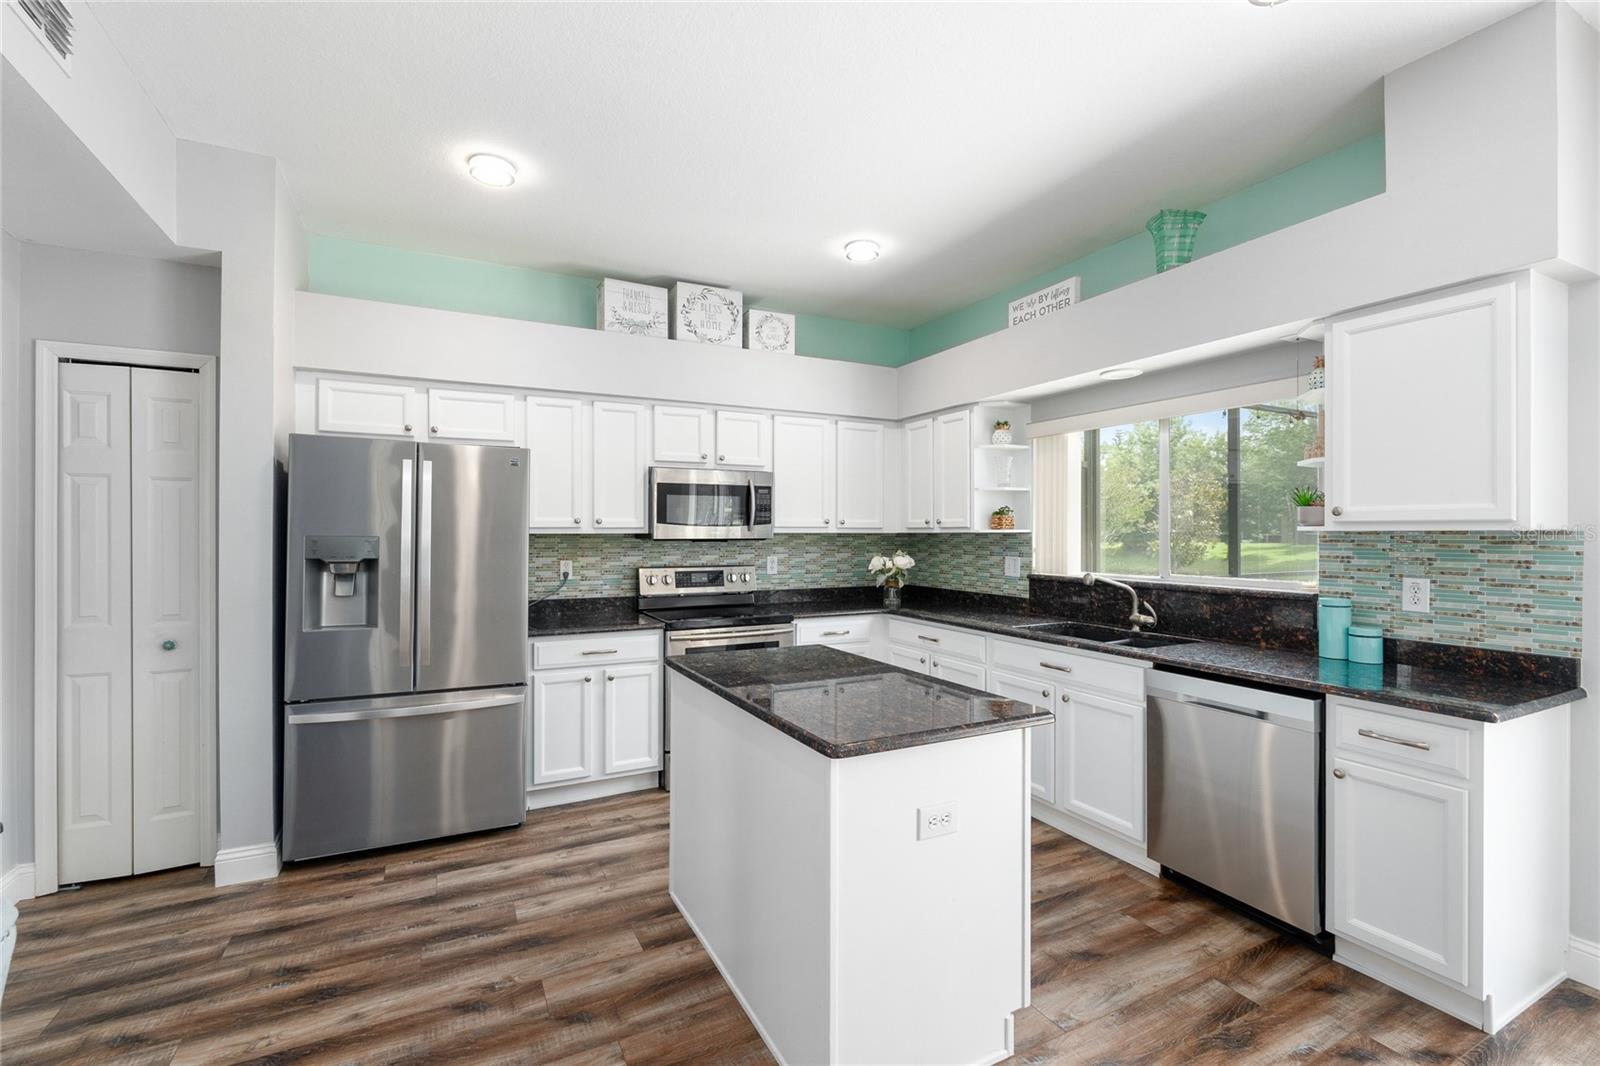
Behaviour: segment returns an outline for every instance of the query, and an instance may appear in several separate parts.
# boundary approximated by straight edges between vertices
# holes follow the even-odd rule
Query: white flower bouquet
[[[915,560],[906,553],[897,550],[890,555],[875,554],[869,562],[868,571],[874,575],[876,584],[881,587],[899,588],[905,583],[909,571],[915,564]]]

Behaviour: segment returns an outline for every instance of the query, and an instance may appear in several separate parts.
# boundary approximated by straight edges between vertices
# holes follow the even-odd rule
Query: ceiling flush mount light
[[[870,262],[878,259],[881,253],[880,245],[875,241],[863,239],[856,239],[846,243],[843,250],[846,260],[852,262]]]
[[[1137,377],[1144,373],[1142,369],[1135,367],[1120,367],[1103,370],[1098,375],[1104,380],[1123,380]]]
[[[466,162],[469,175],[482,184],[498,188],[509,187],[516,181],[517,168],[511,161],[496,155],[484,153],[470,155]]]
[[[1287,2],[1287,0],[1247,0],[1253,6],[1266,8],[1279,6],[1281,4]]]

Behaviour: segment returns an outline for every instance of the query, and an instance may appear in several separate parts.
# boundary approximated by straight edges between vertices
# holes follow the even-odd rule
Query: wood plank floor
[[[667,796],[652,792],[531,814],[522,829],[289,867],[277,881],[216,890],[198,868],[102,884],[24,904],[20,939],[0,1018],[0,1059],[5,1063],[439,1062],[600,1064],[769,1062],[761,1041],[666,895]],[[1018,1063],[1277,1062],[1543,1064],[1600,1062],[1600,994],[1568,981],[1493,1039],[1332,962],[1178,886],[1150,877],[1035,822],[1033,1005],[1017,1015]]]

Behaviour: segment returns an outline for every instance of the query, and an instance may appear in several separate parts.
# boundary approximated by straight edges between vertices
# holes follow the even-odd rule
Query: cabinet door
[[[469,390],[430,388],[428,392],[429,436],[436,439],[499,443],[516,443],[516,434],[514,420],[515,403],[512,394]]]
[[[926,674],[930,672],[929,657],[925,651],[894,645],[889,645],[887,660],[890,665],[919,673]]]
[[[597,400],[593,405],[592,426],[592,523],[597,532],[644,532],[647,528],[646,493],[649,459],[649,417],[647,408],[642,405]]]
[[[768,439],[771,433],[769,416],[751,412],[717,410],[716,415],[716,460],[719,465],[764,468],[768,465]]]
[[[1054,724],[1033,727],[1030,746],[1031,752],[1030,782],[1033,796],[1047,803],[1055,804]],[[1048,711],[1055,711],[1054,685],[991,669],[988,690],[999,696],[1039,707]]]
[[[971,415],[969,411],[958,411],[939,416],[934,423],[935,510],[934,525],[939,531],[971,528],[973,505]]]
[[[837,527],[843,529],[881,529],[884,525],[884,428],[881,423],[842,421],[836,423],[836,469]]]
[[[589,778],[595,773],[593,734],[595,669],[573,669],[556,671],[534,671],[531,680],[531,727],[529,731],[529,749],[530,784],[534,786]]]
[[[1053,708],[1056,714],[1057,806],[1140,843],[1145,839],[1145,737],[1144,706],[1108,699],[1079,690],[1060,688]]]
[[[422,435],[415,430],[413,400],[417,392],[410,386],[389,383],[319,379],[317,383],[316,428],[319,433],[416,438]]]
[[[1515,283],[1501,282],[1347,317],[1331,323],[1326,344],[1326,492],[1328,525],[1408,523],[1455,529],[1455,523],[1512,522],[1516,517],[1518,363]]]
[[[938,655],[931,660],[931,674],[941,679],[983,691],[988,691],[986,667],[980,664]]]
[[[656,405],[653,410],[653,456],[656,463],[703,464],[710,462],[712,448],[711,440],[713,432],[711,412],[704,408]]]
[[[1466,790],[1336,757],[1328,789],[1332,820],[1332,851],[1329,859],[1330,925],[1335,932],[1464,986],[1468,980],[1468,870],[1469,794]]]
[[[527,401],[527,439],[530,456],[529,529],[579,529],[583,526],[582,457],[582,403],[576,400],[530,396]]]
[[[659,769],[661,765],[662,729],[661,665],[654,663],[605,668],[601,713],[602,771],[607,774],[629,773]]]
[[[834,437],[832,423],[827,420],[780,415],[773,419],[773,506],[775,531],[827,531],[833,529],[834,489]]]
[[[906,526],[908,530],[932,530],[934,522],[934,432],[932,419],[921,419],[907,424],[904,428],[905,485],[906,499]]]

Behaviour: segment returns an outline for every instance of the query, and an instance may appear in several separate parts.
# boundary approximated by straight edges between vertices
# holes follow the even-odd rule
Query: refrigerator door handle
[[[399,579],[400,583],[400,621],[399,640],[407,658],[411,658],[412,644],[412,584],[414,541],[413,503],[414,497],[414,459],[402,459],[401,482]]]
[[[525,697],[518,695],[503,695],[423,705],[364,709],[288,715],[285,720],[289,726],[415,717],[461,712],[522,703]]]
[[[433,516],[433,460],[423,459],[421,464],[418,527],[417,628],[417,661],[419,666],[428,666],[431,661],[431,583]]]

